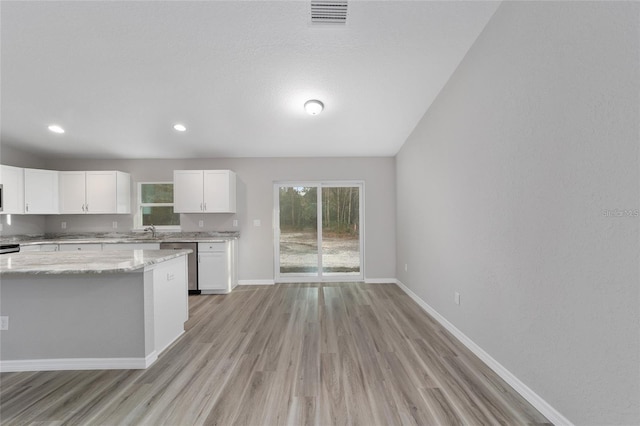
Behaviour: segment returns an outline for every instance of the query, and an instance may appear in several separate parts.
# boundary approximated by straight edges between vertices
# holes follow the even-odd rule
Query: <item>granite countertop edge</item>
[[[115,251],[105,255],[105,252],[88,251],[84,252],[33,252],[5,254],[0,259],[0,275],[4,276],[17,275],[53,275],[76,274],[103,274],[135,272],[175,258],[189,254],[193,251],[189,249],[181,250],[147,250]]]
[[[152,243],[175,242],[223,242],[240,238],[238,232],[211,232],[207,233],[176,233],[160,234],[155,238],[149,237],[139,233],[125,234],[119,234],[115,235],[110,233],[80,234],[19,235],[0,238],[0,243],[17,243],[23,246],[43,244],[106,244],[129,243]]]

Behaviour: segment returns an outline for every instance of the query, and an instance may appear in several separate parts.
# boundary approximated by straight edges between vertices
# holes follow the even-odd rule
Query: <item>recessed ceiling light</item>
[[[57,125],[53,124],[55,125],[50,125],[49,124],[48,129],[52,132],[60,134],[63,134],[65,131],[61,126]]]
[[[172,127],[177,131],[182,132],[186,131],[186,127],[182,124],[176,124]]]
[[[308,100],[304,105],[304,107],[308,114],[312,115],[316,115],[320,113],[323,109],[324,105],[321,101],[317,100]]]

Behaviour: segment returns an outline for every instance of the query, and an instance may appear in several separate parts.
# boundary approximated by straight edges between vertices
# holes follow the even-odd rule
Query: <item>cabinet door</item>
[[[204,211],[212,213],[219,212],[232,212],[230,200],[230,172],[226,170],[206,170],[203,172],[204,184]],[[235,206],[233,206],[233,210],[235,210]]]
[[[2,192],[3,200],[3,211],[0,213],[7,214],[24,214],[24,170],[21,168],[1,165],[0,168],[0,182],[3,186]]]
[[[203,252],[198,254],[198,288],[201,290],[227,290],[227,284],[226,261],[226,256],[224,251],[218,251],[214,252]]]
[[[61,214],[81,214],[85,213],[86,195],[85,172],[83,171],[63,171],[59,173],[59,189],[60,211]]]
[[[127,214],[131,213],[131,181],[130,174],[117,171],[116,174],[116,213],[123,214]]]
[[[58,203],[59,199],[58,194],[58,171],[34,169],[25,169],[24,177],[25,189],[24,199],[25,203],[25,214],[59,214]]]
[[[117,213],[117,190],[116,171],[86,171],[86,202],[85,209],[87,213],[94,214]]]
[[[174,212],[179,213],[201,213],[203,210],[203,172],[200,170],[174,170]]]
[[[153,289],[152,293],[153,301],[153,315],[154,349],[159,353],[174,341],[184,330],[184,324],[188,317],[188,299],[186,255],[178,258],[163,262],[154,266],[153,271]]]

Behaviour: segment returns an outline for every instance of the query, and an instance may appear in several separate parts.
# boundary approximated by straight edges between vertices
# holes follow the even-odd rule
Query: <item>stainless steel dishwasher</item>
[[[180,243],[162,242],[160,245],[160,249],[172,249],[174,250],[191,249],[192,253],[188,254],[187,262],[188,268],[188,294],[199,294],[201,293],[198,287],[197,243]]]

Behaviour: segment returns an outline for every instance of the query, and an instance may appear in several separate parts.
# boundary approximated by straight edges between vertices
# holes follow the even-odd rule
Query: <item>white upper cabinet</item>
[[[236,213],[236,176],[234,172],[227,170],[203,170],[204,190],[204,211],[209,212]]]
[[[174,212],[181,213],[236,213],[236,174],[229,170],[174,170]]]
[[[6,214],[24,214],[24,172],[23,168],[10,166],[0,165],[0,182],[3,186],[2,195],[3,208],[1,213]]]
[[[24,214],[58,214],[58,171],[24,168]]]
[[[60,175],[60,213],[65,214],[111,214],[130,213],[130,175],[119,171],[62,171]]]
[[[86,171],[86,189],[87,213],[130,213],[130,176],[126,173],[114,171]]]
[[[59,172],[59,185],[60,207],[60,213],[67,214],[81,214],[85,213],[85,206],[86,202],[85,191],[85,171],[76,171],[72,172],[68,171]]]
[[[204,187],[203,174],[203,170],[174,170],[174,177],[173,181],[174,185],[173,191],[174,195],[174,212],[179,213],[199,213],[203,212],[203,191]]]

